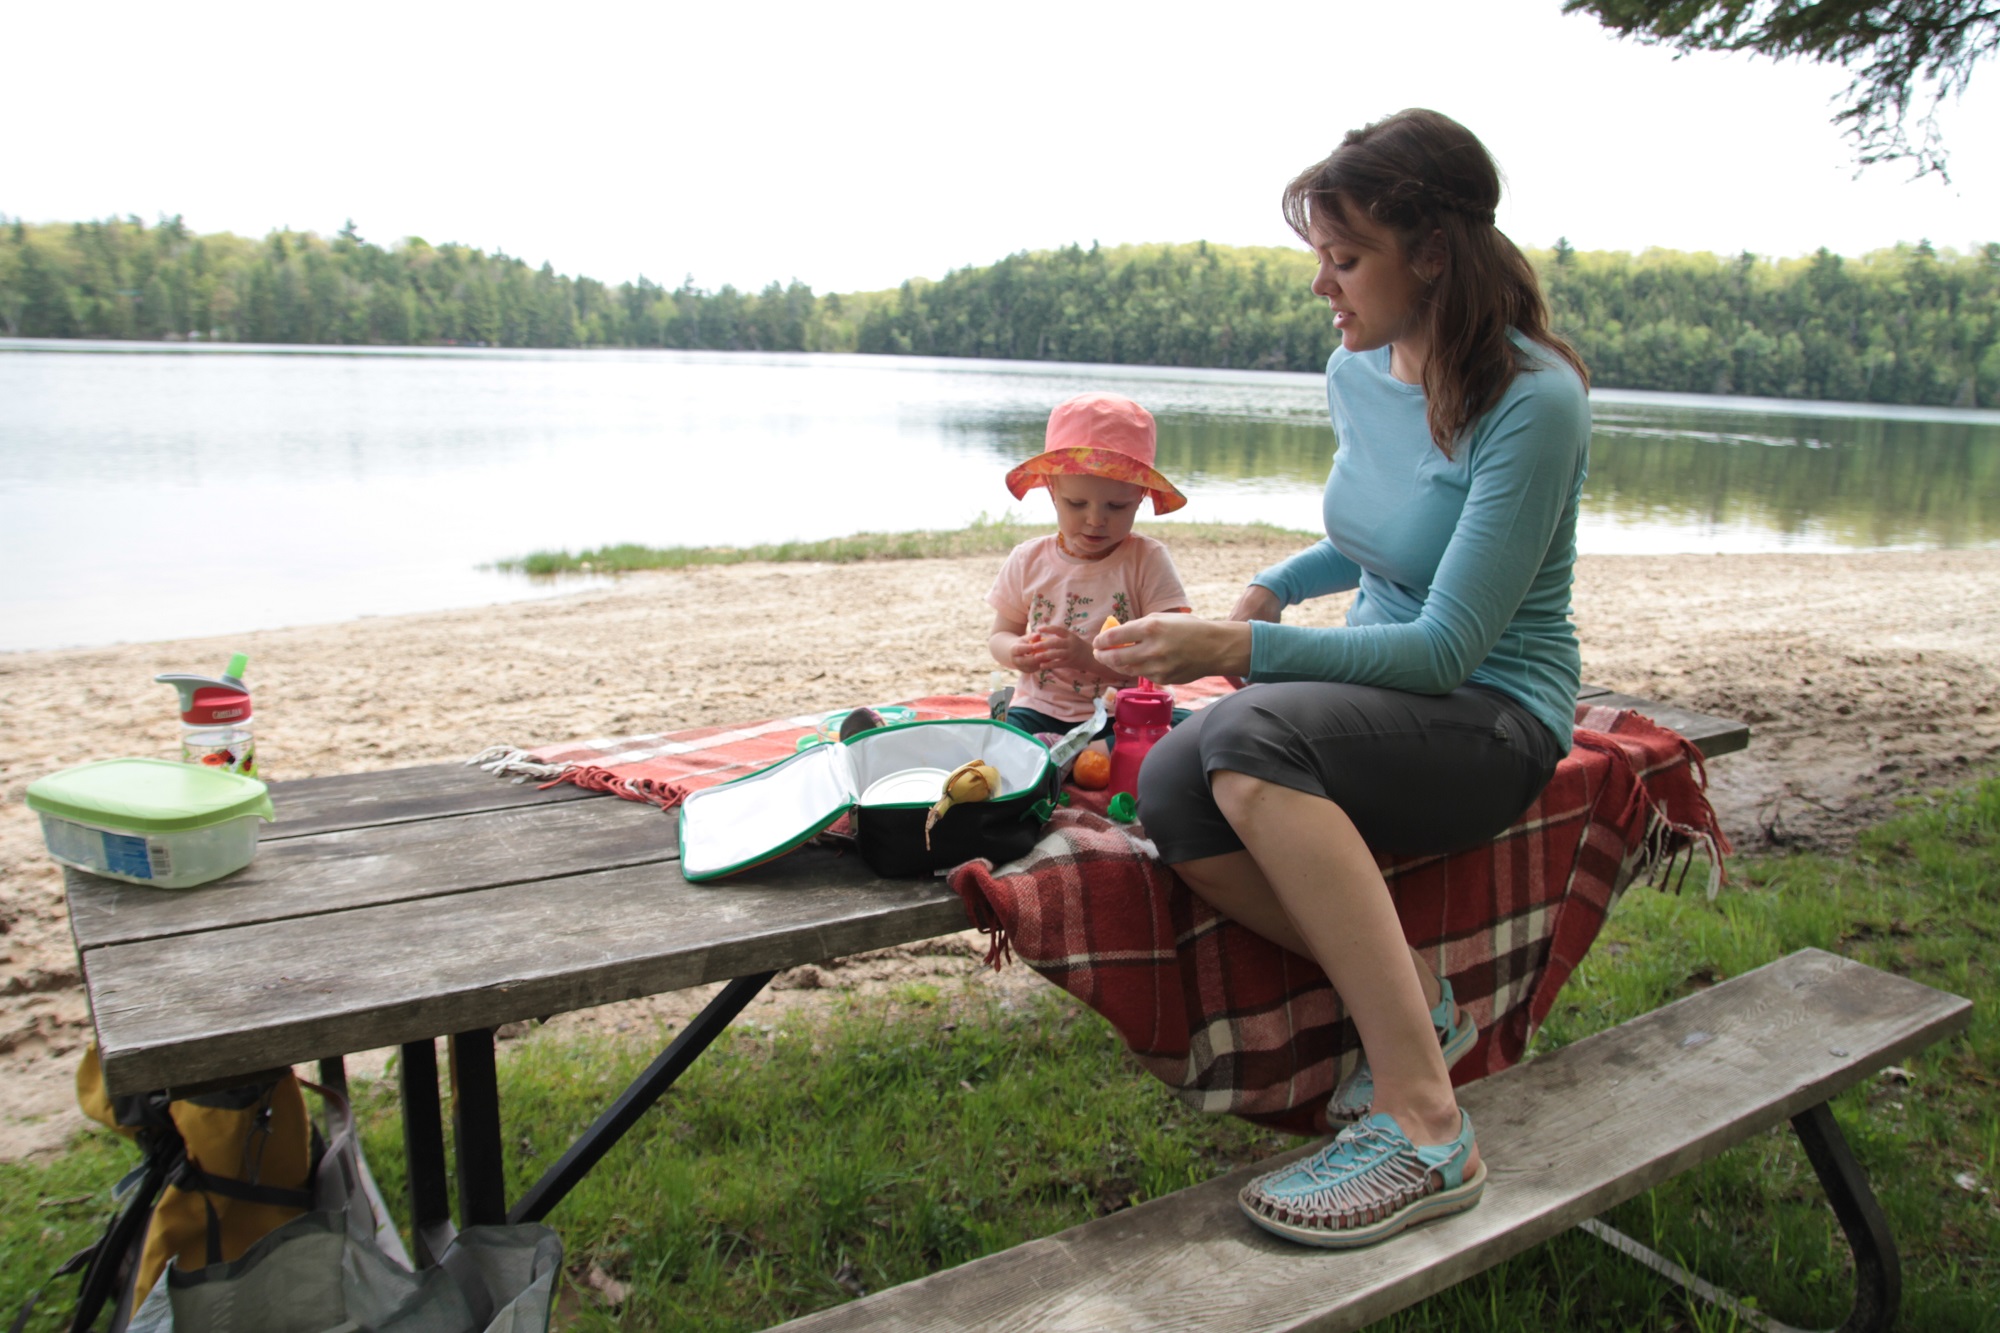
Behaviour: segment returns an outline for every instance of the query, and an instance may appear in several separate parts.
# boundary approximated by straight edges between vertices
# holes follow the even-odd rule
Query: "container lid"
[[[874,781],[860,794],[859,803],[864,806],[915,803],[932,804],[941,797],[949,774],[944,768],[920,766],[894,771]]]
[[[193,691],[192,705],[182,713],[182,721],[191,725],[220,725],[249,719],[252,715],[251,697],[248,693],[215,686],[198,688]]]
[[[201,828],[251,814],[272,821],[276,816],[264,782],[214,767],[143,758],[128,758],[94,762],[49,775],[30,784],[25,797],[31,809],[61,818],[146,834]]]

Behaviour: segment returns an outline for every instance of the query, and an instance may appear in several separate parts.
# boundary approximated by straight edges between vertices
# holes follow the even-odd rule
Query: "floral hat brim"
[[[1046,451],[1031,458],[1009,471],[1005,479],[1010,493],[1017,499],[1025,498],[1029,490],[1047,485],[1049,477],[1057,475],[1090,475],[1133,484],[1146,490],[1152,498],[1155,515],[1164,515],[1182,508],[1187,502],[1186,497],[1155,469],[1123,452],[1107,448],[1074,446]]]

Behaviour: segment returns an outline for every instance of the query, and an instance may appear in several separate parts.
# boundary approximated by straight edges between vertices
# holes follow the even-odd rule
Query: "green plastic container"
[[[276,820],[265,783],[218,768],[139,758],[98,761],[59,772],[30,783],[26,803],[40,815],[46,848],[59,861],[97,875],[162,888],[187,888],[228,875],[248,864],[255,852],[258,822]]]

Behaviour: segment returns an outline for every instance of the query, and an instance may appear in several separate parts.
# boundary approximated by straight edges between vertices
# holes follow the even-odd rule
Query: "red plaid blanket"
[[[1300,1133],[1326,1133],[1325,1102],[1360,1050],[1354,1031],[1321,969],[1216,914],[1133,842],[1142,832],[1081,810],[1063,810],[1028,857],[1003,868],[972,861],[949,877],[975,922],[994,939],[988,961],[998,967],[1009,950],[1110,1020],[1145,1068],[1193,1105]],[[1537,802],[1491,845],[1452,856],[1381,861],[1408,938],[1450,981],[1481,1030],[1478,1045],[1452,1072],[1457,1083],[1481,1077],[1518,1061],[1619,894],[1639,874],[1668,874],[1676,858],[1704,849],[1716,876],[1727,845],[1707,801],[1700,753],[1682,737],[1629,711],[1579,707],[1574,749]]]
[[[546,786],[568,783],[672,810],[692,791],[741,777],[793,755],[800,739],[816,730],[825,714],[807,714],[734,725],[688,729],[683,731],[573,741],[530,749],[494,746],[467,762],[518,781],[539,780]],[[928,696],[904,702],[916,710],[918,721],[988,716],[988,702],[980,696]],[[1217,676],[1174,687],[1177,704],[1196,710],[1233,688]]]

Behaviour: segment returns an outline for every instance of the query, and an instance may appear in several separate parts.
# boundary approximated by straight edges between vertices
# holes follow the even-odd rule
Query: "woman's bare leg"
[[[1433,1004],[1418,974],[1429,970],[1403,961],[1410,956],[1386,884],[1364,842],[1343,810],[1326,800],[1226,769],[1210,775],[1216,801],[1242,840],[1263,884],[1245,876],[1232,855],[1178,866],[1225,901],[1202,895],[1211,905],[1268,938],[1313,957],[1327,973],[1359,1033],[1375,1078],[1375,1110],[1392,1116],[1415,1144],[1446,1143],[1459,1133],[1458,1109],[1428,1011]],[[1224,884],[1208,871],[1239,871]],[[1465,1164],[1468,1174],[1478,1166],[1476,1147]],[[1294,943],[1278,938],[1287,924]]]

